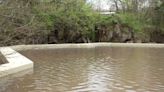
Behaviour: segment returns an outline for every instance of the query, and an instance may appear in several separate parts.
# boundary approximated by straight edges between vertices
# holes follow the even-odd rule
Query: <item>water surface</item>
[[[111,47],[113,48],[107,47],[98,47],[93,49],[53,49],[37,50],[33,50],[21,51],[21,53],[29,58],[34,61],[35,65],[33,74],[28,74],[21,77],[14,78],[10,78],[2,81],[4,82],[0,84],[0,92],[164,92],[164,49],[150,48],[127,48]]]

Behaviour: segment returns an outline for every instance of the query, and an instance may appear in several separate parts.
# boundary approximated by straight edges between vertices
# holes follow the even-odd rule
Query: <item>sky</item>
[[[87,0],[87,2],[93,5],[94,9],[99,9],[100,8],[102,10],[109,10],[111,8],[112,4],[113,3],[109,2],[111,0]],[[1,3],[1,0],[0,1]]]
[[[102,9],[100,10],[109,10],[111,8],[112,4],[113,3],[109,2],[109,0],[88,0],[88,2],[92,4],[95,9],[100,8]]]
[[[94,9],[99,9],[100,8],[102,10],[108,10],[115,11],[116,10],[115,7],[116,9],[114,2],[113,4],[112,0],[87,0],[87,2],[93,5]],[[149,2],[147,1],[146,1],[140,5],[142,6],[140,7],[145,7],[149,6]],[[114,6],[114,7],[113,8],[113,6]]]

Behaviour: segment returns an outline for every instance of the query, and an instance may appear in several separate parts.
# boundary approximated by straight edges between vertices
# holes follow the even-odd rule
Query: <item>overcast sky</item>
[[[110,0],[88,0],[88,2],[92,4],[94,8],[101,8],[103,10],[109,10],[111,8],[112,4],[112,3],[108,1]]]
[[[112,7],[116,5],[111,1],[113,0],[87,0],[88,2],[92,4],[95,9],[101,8],[101,10],[115,10],[116,7]],[[148,7],[149,5],[149,0],[148,0],[144,2],[142,2],[140,7]],[[159,2],[160,2],[160,1],[159,0]]]

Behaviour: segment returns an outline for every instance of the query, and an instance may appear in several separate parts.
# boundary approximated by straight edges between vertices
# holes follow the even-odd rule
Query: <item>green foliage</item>
[[[139,15],[138,17],[137,14],[131,13],[123,13],[118,15],[122,23],[123,24],[124,24],[128,25],[134,29],[134,31],[138,32],[142,31],[145,26],[145,22],[141,20],[140,19]]]
[[[56,2],[47,3],[43,5],[44,4],[36,6],[35,6],[34,10],[38,18],[39,22],[44,24],[46,28],[50,29],[50,30],[54,29],[60,31],[78,31],[85,35],[90,35],[94,28],[95,18],[96,13],[94,13],[89,5],[85,4],[86,3],[82,0],[66,0],[57,4]],[[46,9],[46,10],[43,9],[47,8]],[[56,7],[57,6],[59,7]]]
[[[114,14],[115,15],[111,15],[105,16],[107,15],[102,15],[99,21],[101,23],[99,24],[111,25],[111,26],[118,23],[121,23],[120,17],[118,15]]]
[[[156,5],[152,3],[149,4],[154,6],[152,7],[144,7],[144,9],[136,10],[136,9],[140,4],[135,2],[131,0],[119,0],[123,7],[122,8],[123,10],[118,11],[118,13],[111,15],[102,15],[98,13],[96,13],[88,3],[87,5],[85,0],[50,0],[45,2],[44,0],[40,1],[30,0],[3,0],[0,5],[0,45],[24,44],[47,43],[47,38],[46,38],[52,31],[56,31],[63,33],[63,35],[60,35],[60,38],[65,38],[64,35],[68,34],[68,37],[76,39],[76,35],[78,35],[82,38],[88,38],[93,41],[95,41],[95,28],[98,24],[98,26],[102,26],[113,31],[114,31],[114,28],[115,24],[121,24],[118,26],[122,27],[123,25],[127,25],[130,29],[135,31],[135,33],[144,33],[143,31],[148,28],[152,30],[164,30],[164,3],[162,0]],[[145,1],[140,1],[140,3],[144,2]],[[45,39],[40,39],[43,38]]]

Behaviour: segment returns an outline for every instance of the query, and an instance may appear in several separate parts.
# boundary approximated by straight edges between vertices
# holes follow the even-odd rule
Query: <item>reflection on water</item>
[[[164,49],[140,48],[121,48],[99,47],[92,49],[62,49],[54,50],[56,49],[42,50],[35,50],[21,51],[21,53],[33,60],[35,64],[34,70],[34,74],[29,74],[13,79],[8,79],[3,81],[6,83],[0,83],[0,92],[164,92]]]

